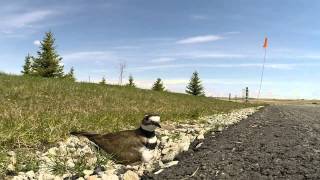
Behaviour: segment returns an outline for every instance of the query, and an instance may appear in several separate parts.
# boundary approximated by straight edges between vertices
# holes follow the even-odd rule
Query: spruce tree
[[[70,80],[75,81],[76,80],[74,74],[74,69],[72,66],[69,72],[70,73],[67,73],[64,77]]]
[[[20,72],[23,73],[25,75],[30,75],[32,72],[32,67],[33,59],[34,59],[32,55],[31,57],[29,53],[25,58],[25,64],[23,66],[23,70]]]
[[[197,72],[196,70],[192,75],[192,76],[189,83],[186,88],[186,93],[196,96],[204,96],[205,94],[204,95],[204,90]]]
[[[49,32],[46,33],[44,38],[41,43],[40,48],[38,52],[38,57],[34,59],[33,68],[35,74],[44,77],[63,77],[63,65],[60,65],[62,58],[58,55],[56,51],[55,40],[53,33],[49,31]]]
[[[152,90],[159,91],[164,91],[164,89],[165,89],[162,81],[159,77],[153,85]]]
[[[130,75],[128,81],[129,81],[127,85],[128,86],[132,87],[136,87],[135,82],[134,84],[134,80],[132,76],[133,75]]]
[[[99,84],[104,85],[106,84],[106,80],[104,76],[101,81],[100,80]]]

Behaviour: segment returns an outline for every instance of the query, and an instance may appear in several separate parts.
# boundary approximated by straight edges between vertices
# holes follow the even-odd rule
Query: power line
[[[260,81],[260,85],[258,93],[257,99],[259,99],[261,91],[262,84],[263,80],[264,72],[265,67],[266,57],[267,48],[265,46],[264,50],[265,49],[264,57],[262,69]]]

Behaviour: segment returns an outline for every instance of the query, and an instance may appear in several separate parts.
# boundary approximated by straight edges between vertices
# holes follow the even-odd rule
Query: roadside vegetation
[[[167,92],[161,79],[157,79],[150,90],[136,88],[132,74],[129,77],[128,82],[125,86],[109,85],[104,76],[99,84],[95,83],[75,82],[74,69],[70,69],[69,73],[63,73],[62,59],[55,50],[55,40],[52,33],[48,32],[41,43],[37,57],[27,55],[22,70],[23,76],[0,74],[0,177],[9,172],[5,169],[10,157],[6,154],[13,149],[19,158],[15,172],[32,170],[36,171],[39,164],[37,160],[37,151],[43,151],[55,143],[68,137],[71,131],[80,130],[107,133],[137,127],[145,113],[157,113],[161,115],[162,121],[181,121],[194,120],[200,117],[217,113],[226,113],[236,109],[254,106],[248,103],[238,103],[219,100],[204,96],[203,87],[197,72],[193,74],[185,92],[191,95]],[[58,163],[55,170],[60,171],[62,166]]]
[[[229,102],[206,97],[197,97],[184,94],[157,91],[145,90],[128,86],[107,85],[103,85],[92,83],[79,83],[64,79],[54,79],[29,76],[19,76],[0,74],[0,97],[1,101],[0,108],[0,146],[8,149],[24,147],[31,147],[35,148],[52,143],[67,137],[71,130],[82,130],[102,132],[112,132],[138,125],[141,119],[145,113],[154,112],[160,114],[163,121],[174,121],[192,118],[218,113],[228,112],[234,109],[247,107],[252,105],[248,104]]]

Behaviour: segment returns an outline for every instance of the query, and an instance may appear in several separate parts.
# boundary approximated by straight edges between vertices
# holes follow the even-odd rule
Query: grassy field
[[[158,92],[128,87],[124,87],[112,85],[102,85],[90,83],[77,83],[65,80],[51,79],[47,79],[35,77],[26,77],[0,74],[0,147],[2,152],[18,148],[40,149],[67,137],[71,130],[79,130],[94,131],[103,133],[117,131],[129,128],[132,126],[137,126],[145,113],[153,112],[161,115],[163,121],[173,121],[184,120],[217,113],[228,112],[234,109],[247,107],[253,105],[225,101],[204,97],[195,97],[188,95],[176,93],[162,92]]]

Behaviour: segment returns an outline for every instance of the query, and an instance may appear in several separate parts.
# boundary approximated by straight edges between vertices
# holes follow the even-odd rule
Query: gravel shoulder
[[[236,124],[231,126],[220,133],[207,133],[205,139],[200,147],[195,148],[200,142],[196,141],[192,144],[190,149],[177,157],[179,164],[170,168],[166,169],[158,175],[150,174],[144,176],[143,179],[320,179],[320,106],[269,106]]]

